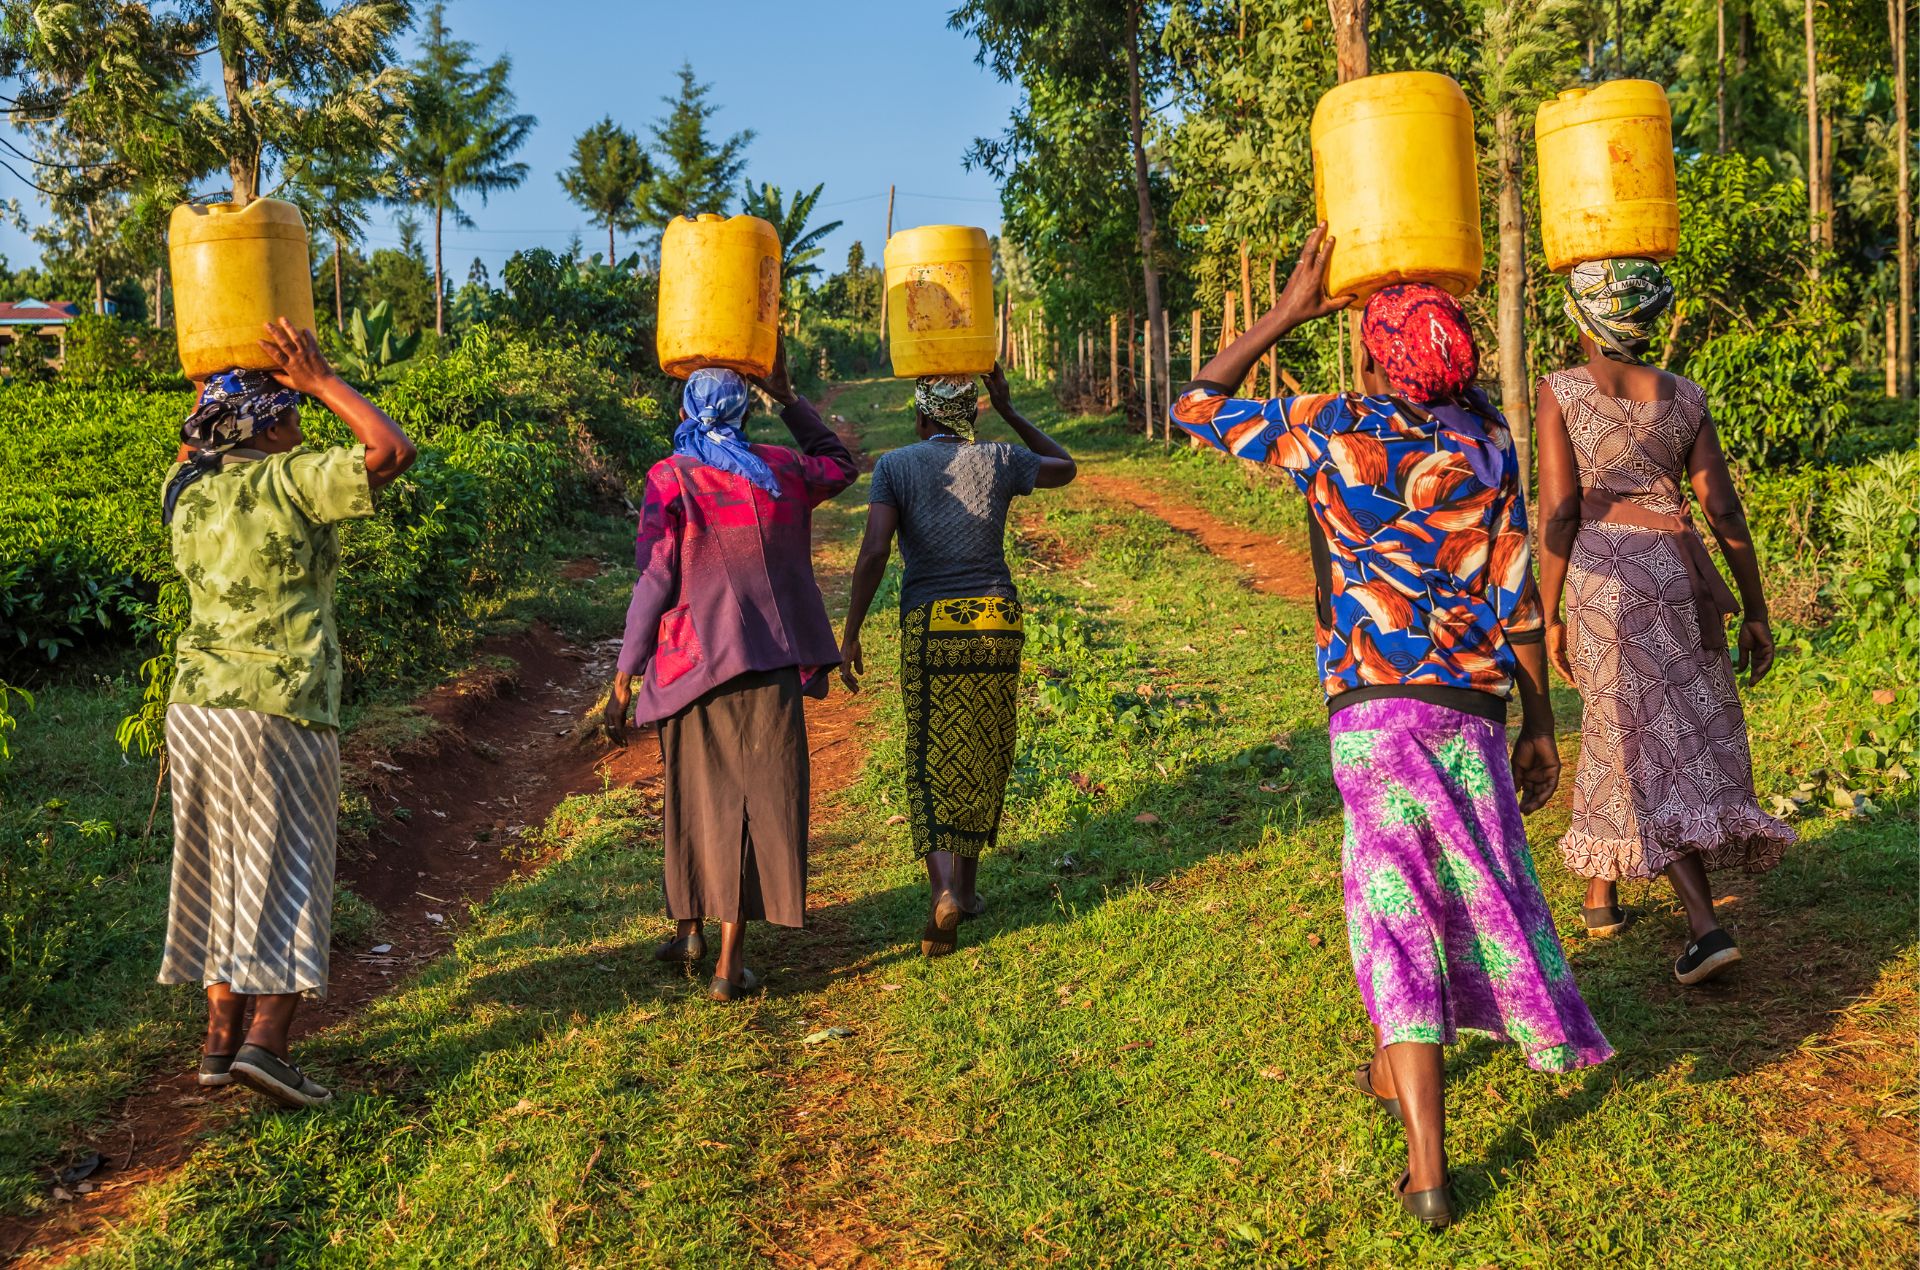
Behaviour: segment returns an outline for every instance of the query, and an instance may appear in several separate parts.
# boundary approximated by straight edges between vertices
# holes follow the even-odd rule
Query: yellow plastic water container
[[[232,204],[180,205],[170,215],[168,238],[178,350],[185,375],[196,379],[235,368],[267,369],[275,365],[260,346],[265,322],[285,317],[301,330],[315,327],[307,233],[301,213],[293,203],[262,197],[236,209]]]
[[[888,310],[888,332],[893,374],[905,378],[932,375],[985,374],[995,365],[998,339],[990,243],[982,228],[950,225],[929,225],[897,232],[887,242],[884,254]]]
[[[1461,296],[1476,287],[1484,265],[1473,116],[1464,92],[1451,77],[1431,72],[1404,72],[1363,77],[1334,87],[1318,101],[1310,128],[1317,210],[1336,240],[1327,277],[1328,294],[1356,293],[1362,299],[1391,284],[1424,281]]]
[[[1550,268],[1561,273],[1584,261],[1623,256],[1670,260],[1677,252],[1679,223],[1669,101],[1661,85],[1647,80],[1615,80],[1590,89],[1570,89],[1538,107],[1536,127],[1543,249]]]
[[[756,378],[771,372],[778,346],[781,246],[775,228],[764,219],[743,214],[729,218],[710,213],[693,218],[677,218],[667,225],[661,244],[656,348],[663,370],[680,379],[703,367],[725,367]]]

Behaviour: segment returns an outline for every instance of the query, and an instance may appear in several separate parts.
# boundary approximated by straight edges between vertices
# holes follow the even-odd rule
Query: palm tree
[[[301,207],[316,237],[324,236],[332,245],[333,299],[337,330],[345,330],[343,255],[346,249],[360,245],[367,222],[367,206],[375,199],[394,190],[392,174],[384,172],[367,155],[331,152],[316,156],[289,184],[287,195]]]
[[[809,229],[807,223],[823,191],[823,184],[817,184],[810,192],[796,193],[788,204],[781,188],[764,182],[756,188],[751,182],[744,182],[741,195],[743,212],[766,220],[774,226],[783,247],[782,277],[789,283],[818,274],[820,268],[814,263],[823,253],[818,244],[824,237],[842,226],[843,221],[837,220]]]
[[[605,226],[608,237],[607,264],[615,264],[615,229],[631,231],[644,225],[642,206],[653,171],[651,159],[636,137],[606,116],[575,139],[572,166],[557,175],[565,193],[596,222]]]
[[[423,51],[412,67],[415,78],[411,130],[397,157],[405,199],[432,208],[434,241],[435,331],[444,335],[443,220],[449,212],[461,227],[474,223],[456,200],[462,193],[478,194],[483,204],[491,193],[517,187],[527,177],[527,164],[508,159],[525,141],[536,121],[532,115],[511,113],[516,100],[507,82],[512,64],[505,54],[485,68],[473,65],[473,44],[452,38],[444,22],[444,3],[436,3],[428,12]]]

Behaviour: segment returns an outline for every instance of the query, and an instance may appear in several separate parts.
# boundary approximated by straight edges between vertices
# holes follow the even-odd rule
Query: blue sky
[[[606,114],[644,138],[685,57],[722,108],[712,125],[723,133],[753,129],[746,175],[788,188],[826,183],[817,219],[847,222],[825,244],[824,266],[838,269],[855,237],[876,257],[884,235],[887,186],[898,185],[895,228],[932,223],[966,223],[998,229],[997,188],[988,175],[964,169],[961,159],[973,136],[1001,131],[1017,95],[973,62],[974,44],[945,26],[953,0],[693,0],[595,4],[557,0],[452,0],[447,24],[485,59],[510,53],[519,108],[540,120],[520,157],[531,167],[523,187],[469,207],[476,229],[448,228],[448,270],[458,283],[477,254],[494,274],[514,248],[537,245],[562,248],[577,231],[590,252],[605,235],[566,199],[555,174],[570,161],[572,138]],[[16,266],[37,258],[37,245],[10,226],[0,231],[0,251]],[[44,214],[31,192],[0,171],[0,194],[19,197],[29,220]],[[398,242],[393,214],[382,209],[368,235],[371,248]]]

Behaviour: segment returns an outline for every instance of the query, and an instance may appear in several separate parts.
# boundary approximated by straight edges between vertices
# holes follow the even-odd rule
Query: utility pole
[[[886,357],[888,349],[888,295],[890,290],[885,268],[885,245],[891,239],[895,199],[895,185],[889,185],[885,235],[883,239],[882,266],[882,291],[879,322],[880,326],[879,335],[882,358]]]

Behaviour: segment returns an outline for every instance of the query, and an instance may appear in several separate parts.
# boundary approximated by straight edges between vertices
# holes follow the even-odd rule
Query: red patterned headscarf
[[[1367,302],[1360,326],[1363,343],[1396,390],[1419,405],[1461,397],[1478,374],[1478,354],[1466,315],[1458,301],[1440,288],[1427,284],[1411,283],[1385,287]]]

